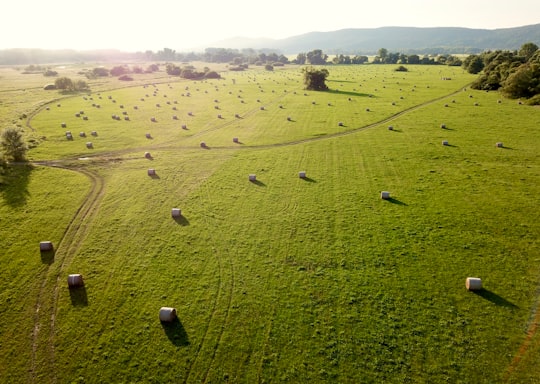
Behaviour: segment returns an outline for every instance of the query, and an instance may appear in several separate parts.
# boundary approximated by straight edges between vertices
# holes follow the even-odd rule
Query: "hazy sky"
[[[129,0],[9,0],[1,6],[2,16],[0,23],[0,48],[72,48],[77,49],[114,48],[129,51],[159,50],[165,47],[180,51],[195,47],[208,46],[217,41],[236,36],[251,37],[283,38],[314,31],[330,31],[348,28],[373,28],[385,26],[403,26],[426,27],[448,26],[491,29],[512,27],[540,23],[540,0],[358,0],[199,0]]]

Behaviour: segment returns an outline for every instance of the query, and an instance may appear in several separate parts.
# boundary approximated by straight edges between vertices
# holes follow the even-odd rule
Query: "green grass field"
[[[50,383],[383,383],[537,383],[540,376],[540,311],[539,184],[540,110],[491,93],[467,90],[474,77],[455,67],[409,66],[408,73],[394,72],[392,66],[330,66],[329,93],[303,91],[300,67],[276,71],[225,72],[222,80],[192,82],[163,77],[139,79],[131,88],[97,83],[92,93],[57,99],[59,94],[35,95],[27,114],[38,108],[25,131],[39,144],[29,152],[30,165],[11,167],[2,184],[0,206],[1,271],[0,374],[7,382]],[[179,319],[171,324],[159,323],[158,312],[161,306],[176,307]],[[80,272],[85,278],[85,288],[67,289],[67,275]],[[481,277],[485,289],[476,293],[465,290],[467,276]],[[55,254],[39,254],[39,241],[50,240],[55,244]],[[182,218],[170,218],[173,207],[182,208]],[[390,201],[379,198],[382,190],[391,191]],[[248,174],[256,174],[257,182],[248,182]],[[307,179],[298,178],[298,171],[307,171]],[[156,177],[146,175],[149,168],[156,169]],[[73,141],[64,137],[71,130]]]

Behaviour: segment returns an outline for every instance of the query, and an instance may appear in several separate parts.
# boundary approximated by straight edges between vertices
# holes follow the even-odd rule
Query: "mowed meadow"
[[[437,66],[408,66],[409,72],[394,72],[394,65],[364,66],[329,66],[328,92],[304,91],[300,66],[268,71],[223,72],[221,80],[191,81],[145,75],[130,87],[101,83],[93,93],[65,96],[37,89],[26,132],[35,145],[28,153],[29,165],[11,167],[1,186],[0,215],[0,311],[0,376],[7,382],[52,383],[416,383],[420,382],[537,383],[540,376],[540,249],[539,184],[540,110],[496,94],[467,89],[474,77],[460,68]],[[179,318],[171,323],[159,322],[160,307],[175,307]],[[465,288],[466,277],[481,277],[484,289],[473,293]],[[68,289],[67,276],[82,273],[85,287]],[[51,240],[55,251],[40,253],[39,242]],[[171,218],[171,208],[181,208],[182,217]],[[380,199],[381,191],[390,191],[391,199]]]

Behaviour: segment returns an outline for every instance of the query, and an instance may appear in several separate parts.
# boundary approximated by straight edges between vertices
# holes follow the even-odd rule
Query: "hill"
[[[266,48],[278,50],[286,54],[292,54],[309,51],[316,49],[321,49],[327,53],[366,54],[375,54],[379,48],[383,47],[391,51],[398,51],[404,53],[475,53],[490,49],[506,49],[511,50],[518,49],[524,42],[532,42],[540,46],[540,23],[521,27],[491,30],[485,29],[475,29],[452,27],[423,28],[409,27],[390,27],[354,29],[345,29],[328,32],[311,32],[283,39],[274,40],[270,39],[248,39],[239,37],[216,42],[217,46],[236,49],[247,48],[261,49]]]

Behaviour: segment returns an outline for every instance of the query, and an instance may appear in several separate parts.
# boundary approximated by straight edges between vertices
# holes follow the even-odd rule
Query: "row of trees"
[[[463,63],[463,68],[469,72],[474,74],[482,72],[478,79],[472,84],[471,88],[482,90],[499,90],[508,97],[515,98],[525,98],[532,99],[531,103],[536,104],[540,104],[540,49],[535,43],[526,43],[517,51],[506,51],[498,50],[485,52],[479,55],[471,55],[466,58]]]

